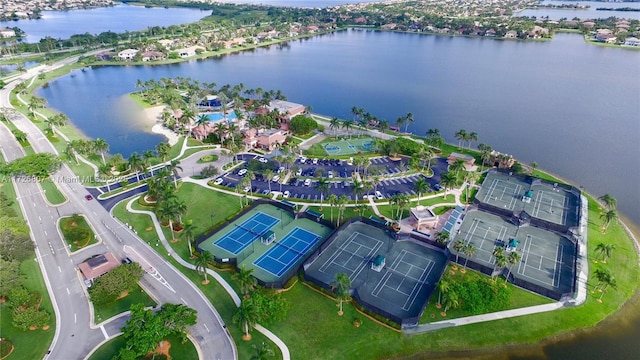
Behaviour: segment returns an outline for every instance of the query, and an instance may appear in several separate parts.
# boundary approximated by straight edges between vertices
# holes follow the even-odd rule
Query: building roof
[[[382,265],[385,261],[385,257],[384,256],[379,254],[373,260],[373,262],[374,266],[378,266]]]
[[[429,220],[434,219],[438,216],[433,213],[429,208],[422,206],[418,206],[410,209],[411,212],[416,219],[421,220]]]
[[[449,156],[449,158],[463,159],[466,161],[476,160],[472,156],[458,153],[454,152],[452,152]]]
[[[80,270],[86,279],[91,280],[103,275],[120,265],[119,263],[115,258],[111,252],[106,252],[108,253],[98,255],[92,258],[87,260],[79,265]]]

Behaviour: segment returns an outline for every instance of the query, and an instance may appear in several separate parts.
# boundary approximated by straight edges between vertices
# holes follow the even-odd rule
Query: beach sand
[[[166,128],[162,125],[161,115],[165,107],[164,105],[159,105],[161,106],[157,106],[144,109],[144,113],[148,121],[152,124],[151,131],[154,133],[163,135],[171,146],[176,145],[180,137],[174,132]]]

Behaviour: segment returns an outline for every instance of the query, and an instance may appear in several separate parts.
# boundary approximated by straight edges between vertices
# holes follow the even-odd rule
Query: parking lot
[[[352,165],[348,165],[347,160],[329,160],[319,159],[314,163],[313,159],[307,159],[303,162],[298,158],[292,167],[299,174],[293,173],[283,182],[285,173],[279,174],[279,181],[268,181],[260,173],[254,173],[256,179],[251,182],[251,189],[246,189],[255,194],[269,194],[269,192],[288,193],[290,199],[298,199],[320,201],[321,196],[316,187],[317,181],[312,177],[326,177],[329,181],[329,189],[324,198],[331,194],[339,196],[345,195],[351,200],[355,199],[351,177],[356,168]],[[413,186],[419,178],[424,178],[431,187],[430,191],[434,191],[434,186],[440,182],[440,173],[447,170],[446,159],[436,159],[432,167],[435,176],[428,178],[421,174],[408,174],[405,160],[393,161],[386,157],[370,158],[371,163],[366,170],[370,172],[377,167],[384,178],[375,189],[364,195],[373,195],[375,190],[379,191],[385,199],[397,194],[402,193],[412,196],[417,196]],[[237,159],[245,161],[242,165],[229,172],[222,175],[218,178],[219,185],[234,188],[246,175],[242,169],[246,169],[249,161],[253,159],[259,160],[264,157],[252,154],[240,154]],[[269,159],[275,169],[281,168],[281,164]]]

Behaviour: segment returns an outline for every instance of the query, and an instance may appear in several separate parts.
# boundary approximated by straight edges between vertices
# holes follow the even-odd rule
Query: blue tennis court
[[[314,246],[321,237],[313,233],[298,227],[289,232],[280,242],[275,242],[273,247],[253,262],[253,264],[278,277],[285,273],[288,270],[301,258],[306,255],[306,252]]]
[[[246,248],[255,240],[278,223],[279,219],[273,217],[262,212],[258,212],[250,218],[245,221],[241,224],[234,224],[235,228],[226,234],[215,243],[215,245],[236,255]]]

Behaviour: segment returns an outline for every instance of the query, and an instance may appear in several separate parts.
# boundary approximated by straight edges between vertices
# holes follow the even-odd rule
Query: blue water
[[[558,20],[562,18],[570,19],[578,18],[582,20],[593,19],[603,19],[613,17],[631,19],[640,19],[640,12],[603,11],[596,10],[596,8],[619,8],[623,7],[640,8],[640,2],[606,2],[584,1],[572,2],[574,1],[555,1],[545,0],[541,4],[552,4],[557,5],[568,4],[572,5],[576,4],[587,5],[591,7],[587,9],[554,9],[550,8],[532,9],[528,9],[514,14],[514,16],[523,16],[540,18],[548,16],[550,20]]]
[[[27,34],[25,42],[34,43],[47,36],[57,39],[69,39],[71,35],[88,33],[95,35],[108,31],[119,33],[146,29],[151,26],[167,26],[194,22],[210,14],[210,11],[201,11],[197,9],[177,8],[166,9],[162,8],[146,8],[139,6],[133,6],[121,4],[113,7],[65,11],[43,11],[41,19],[12,21],[0,22],[0,27],[18,27]]]
[[[209,122],[210,122],[214,123],[219,121],[224,120],[222,113],[210,113],[205,115],[209,118]],[[227,122],[236,119],[236,115],[235,112],[232,112],[226,115]]]

